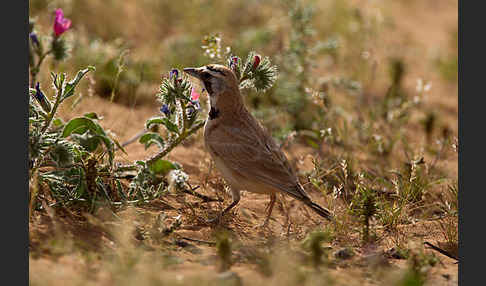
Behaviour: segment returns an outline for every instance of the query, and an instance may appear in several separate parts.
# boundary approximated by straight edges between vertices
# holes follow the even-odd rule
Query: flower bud
[[[69,55],[69,48],[66,42],[63,38],[55,37],[54,37],[51,43],[51,47],[54,58],[56,61],[60,61],[66,59]]]
[[[161,108],[160,107],[160,112],[164,113],[167,117],[168,116],[170,115],[170,111],[167,104],[163,104]]]
[[[34,97],[38,102],[46,113],[51,111],[51,104],[44,94],[40,89],[40,84],[38,81],[35,87],[36,91],[34,95]]]
[[[236,69],[238,65],[238,60],[239,60],[237,56],[232,56],[230,59],[230,67],[233,71],[236,70]]]
[[[176,69],[172,69],[169,74],[169,79],[175,78],[176,80],[178,77],[179,71]]]
[[[255,55],[254,58],[254,62],[252,68],[252,70],[257,70],[255,69],[259,66],[261,58],[259,55]]]
[[[37,36],[35,32],[31,32],[29,35],[30,38],[32,42],[34,47],[37,48],[41,45],[40,44]]]

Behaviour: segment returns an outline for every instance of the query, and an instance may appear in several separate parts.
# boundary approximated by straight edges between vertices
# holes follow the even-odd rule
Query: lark
[[[211,156],[215,164],[230,188],[233,202],[222,211],[221,216],[227,213],[240,202],[240,191],[245,190],[251,192],[270,195],[270,202],[267,207],[268,212],[262,226],[267,226],[276,200],[276,196],[278,192],[288,195],[302,202],[318,214],[333,222],[333,216],[330,211],[313,202],[304,190],[295,173],[284,154],[266,130],[251,114],[245,106],[244,102],[239,89],[239,82],[232,70],[222,65],[211,64],[197,68],[185,68],[184,72],[200,80],[209,94],[210,111],[205,125],[204,134],[205,147]]]

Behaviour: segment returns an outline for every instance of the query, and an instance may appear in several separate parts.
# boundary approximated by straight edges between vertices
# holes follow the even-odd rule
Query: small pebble
[[[339,259],[343,259],[344,260],[349,259],[354,256],[354,252],[353,251],[351,248],[342,248],[334,253],[335,258]]]

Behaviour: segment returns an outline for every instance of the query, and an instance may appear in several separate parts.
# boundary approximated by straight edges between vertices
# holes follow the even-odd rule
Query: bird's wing
[[[211,135],[206,138],[206,145],[211,151],[223,161],[226,167],[236,172],[250,180],[255,180],[280,190],[296,198],[302,199],[308,197],[306,193],[300,188],[295,188],[299,183],[287,159],[284,154],[269,135],[268,136],[260,125],[243,122],[241,126],[231,125],[220,125],[211,131]]]

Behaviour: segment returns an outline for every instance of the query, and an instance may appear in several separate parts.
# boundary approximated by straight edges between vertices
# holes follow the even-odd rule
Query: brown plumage
[[[317,213],[328,220],[332,220],[332,214],[326,209],[312,202],[300,184],[286,157],[265,129],[250,113],[245,106],[239,90],[239,83],[232,71],[224,66],[215,64],[197,68],[185,68],[185,72],[201,80],[209,94],[209,98],[211,110],[204,131],[205,146],[213,159],[217,168],[221,173],[231,188],[233,202],[223,211],[222,216],[240,201],[240,191],[245,190],[256,193],[269,194],[271,199],[264,225],[268,223],[276,197],[276,192],[280,192],[291,196],[303,202]]]

